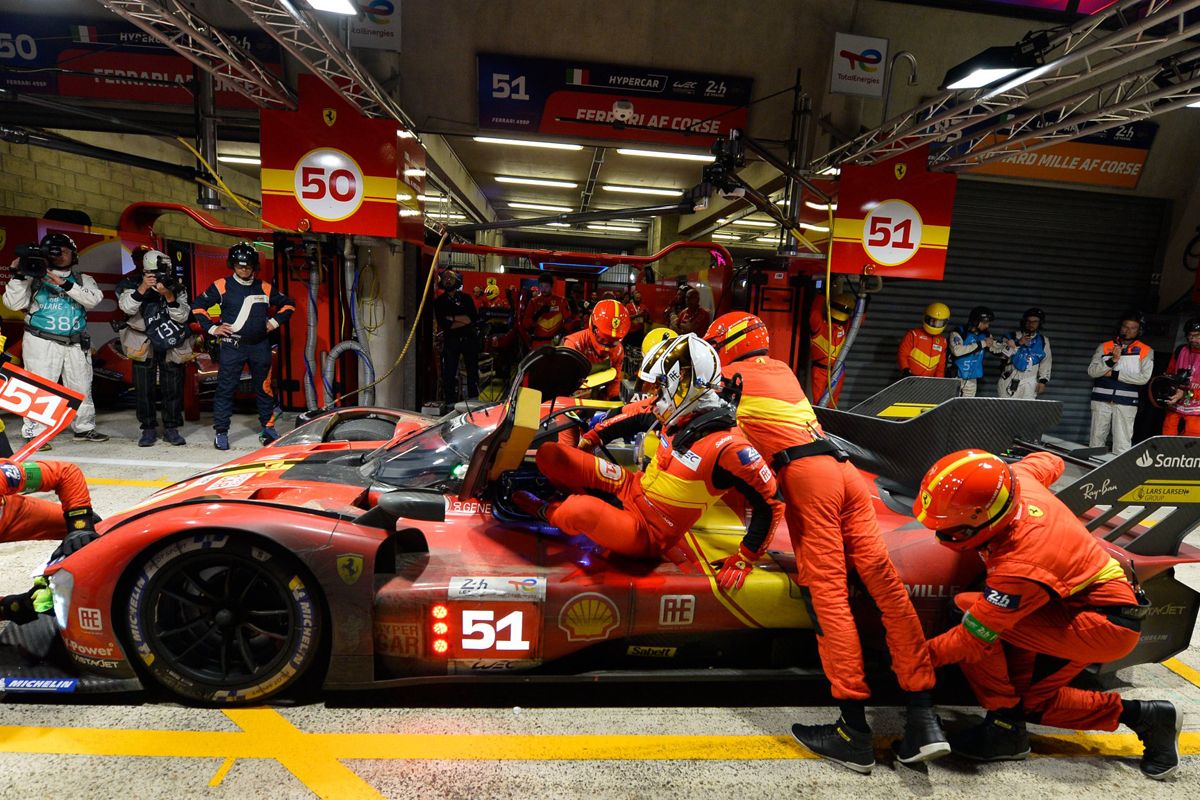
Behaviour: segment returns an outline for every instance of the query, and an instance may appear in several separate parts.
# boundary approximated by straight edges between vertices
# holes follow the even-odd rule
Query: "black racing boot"
[[[1179,764],[1179,738],[1183,723],[1183,713],[1169,701],[1140,701],[1140,713],[1136,721],[1129,726],[1145,746],[1139,767],[1144,775],[1155,780],[1164,780],[1170,777],[1177,771]]]
[[[870,732],[863,732],[849,726],[844,719],[839,718],[837,723],[811,726],[794,724],[791,729],[791,733],[801,744],[817,755],[843,765],[862,774],[870,774],[875,764],[874,749]]]
[[[913,764],[937,759],[950,753],[952,748],[941,726],[940,721],[929,706],[908,706],[904,736],[894,747],[897,760],[905,764]]]
[[[954,754],[974,760],[986,762],[1023,760],[1029,756],[1031,750],[1025,722],[1020,717],[999,716],[994,712],[989,711],[984,721],[978,725],[950,736],[949,743]]]

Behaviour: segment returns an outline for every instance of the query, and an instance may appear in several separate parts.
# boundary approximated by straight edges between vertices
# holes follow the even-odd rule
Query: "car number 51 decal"
[[[0,363],[0,411],[9,412],[46,427],[41,433],[28,441],[25,446],[12,457],[16,462],[27,459],[72,422],[83,399],[82,395],[6,362]]]

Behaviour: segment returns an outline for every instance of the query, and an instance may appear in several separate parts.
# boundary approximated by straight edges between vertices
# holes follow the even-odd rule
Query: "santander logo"
[[[1149,452],[1147,451],[1137,458],[1135,463],[1140,467],[1147,468],[1153,464],[1153,459]]]

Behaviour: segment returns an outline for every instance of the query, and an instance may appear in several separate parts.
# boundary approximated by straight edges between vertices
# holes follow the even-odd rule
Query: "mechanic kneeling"
[[[709,508],[726,495],[736,490],[751,508],[751,521],[737,552],[720,562],[717,580],[724,589],[740,589],[755,560],[761,556],[783,516],[783,507],[773,475],[766,463],[737,428],[732,409],[713,391],[721,376],[717,355],[705,341],[692,334],[664,341],[644,358],[640,377],[658,385],[658,398],[639,401],[585,436],[581,446],[593,445],[649,429],[656,419],[663,423],[658,450],[643,474],[632,472],[583,450],[552,442],[540,446],[536,465],[567,498],[547,503],[528,492],[516,492],[513,499],[518,508],[574,535],[582,534],[615,553],[634,558],[660,558],[674,547]],[[585,489],[613,494],[621,503],[620,507],[592,495],[578,494]]]
[[[988,452],[964,450],[943,457],[927,471],[912,510],[920,522],[936,532],[939,542],[955,551],[976,550],[988,567],[984,591],[958,594],[955,602],[965,612],[962,623],[928,643],[935,667],[958,663],[988,715],[982,724],[950,737],[952,752],[979,761],[1021,760],[1031,753],[1025,722],[1072,729],[1115,730],[1120,723],[1131,727],[1145,746],[1140,769],[1149,778],[1162,780],[1177,772],[1182,714],[1171,702],[1124,700],[1117,694],[1075,689],[1068,685],[1087,665],[1118,660],[1134,649],[1147,608],[1125,576],[1122,567],[1048,487],[1063,473],[1064,461],[1053,454],[1035,453],[1010,466]]]
[[[717,319],[708,330],[705,339],[717,349],[725,372],[741,375],[741,394],[737,411],[739,424],[754,447],[770,456],[786,503],[788,529],[796,556],[798,582],[816,629],[819,655],[842,715],[834,725],[793,725],[792,734],[811,751],[862,773],[870,773],[875,763],[871,732],[865,716],[865,703],[872,694],[866,681],[859,633],[850,608],[848,574],[855,571],[882,613],[893,670],[909,698],[905,734],[896,751],[902,764],[927,761],[949,753],[949,746],[930,704],[935,677],[919,618],[891,561],[876,518],[870,492],[860,473],[826,437],[791,367],[768,356],[770,342],[767,326],[759,317],[743,312],[731,312]]]

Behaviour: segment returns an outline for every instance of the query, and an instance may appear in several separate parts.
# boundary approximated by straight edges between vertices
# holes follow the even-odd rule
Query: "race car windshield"
[[[362,474],[378,483],[404,488],[430,488],[452,493],[459,491],[472,454],[482,439],[495,428],[501,418],[502,406],[495,406],[486,410],[450,416],[432,426],[379,451],[368,458],[361,468]]]

